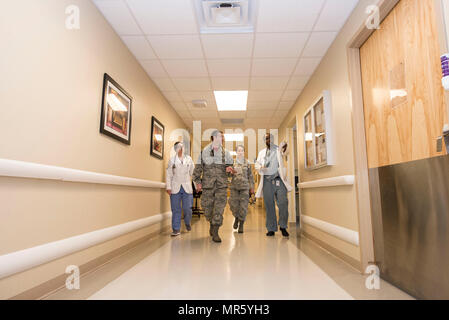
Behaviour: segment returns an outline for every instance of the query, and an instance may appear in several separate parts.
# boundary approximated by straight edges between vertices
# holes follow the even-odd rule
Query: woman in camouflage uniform
[[[254,194],[254,181],[250,164],[244,157],[244,146],[240,145],[236,147],[237,156],[235,160],[232,173],[231,190],[229,202],[231,210],[235,219],[233,227],[238,230],[239,233],[243,233],[243,224],[246,219],[250,194]]]

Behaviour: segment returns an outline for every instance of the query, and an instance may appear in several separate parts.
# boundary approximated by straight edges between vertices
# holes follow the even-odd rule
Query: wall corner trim
[[[166,184],[161,182],[112,175],[93,172],[73,169],[56,166],[46,165],[28,162],[5,159],[0,159],[0,176],[1,176],[55,180],[71,182],[93,183],[100,184],[120,185],[127,186],[153,188],[165,188]]]
[[[339,226],[305,215],[301,215],[301,221],[305,224],[309,225],[331,235],[356,246],[359,246],[359,233],[355,231]]]
[[[329,187],[340,186],[349,185],[353,185],[355,180],[355,179],[354,175],[348,175],[344,176],[341,176],[330,178],[315,180],[314,181],[298,183],[298,187],[302,189],[309,188]]]
[[[169,212],[158,214],[145,218],[132,221],[118,225],[90,232],[37,246],[2,255],[0,257],[0,279],[4,278],[9,276],[32,268],[79,251],[80,251],[123,235],[152,225],[170,218],[172,214],[170,210]]]

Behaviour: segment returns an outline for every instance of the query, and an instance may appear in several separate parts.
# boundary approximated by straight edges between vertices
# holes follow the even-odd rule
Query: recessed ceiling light
[[[224,136],[226,141],[231,141],[242,142],[244,141],[244,137],[243,133],[227,134],[225,132]]]
[[[218,111],[246,111],[247,105],[248,91],[214,91],[214,93]]]

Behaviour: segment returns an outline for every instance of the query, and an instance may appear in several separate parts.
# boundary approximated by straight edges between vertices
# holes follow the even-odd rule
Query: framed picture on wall
[[[332,114],[331,95],[329,91],[324,91],[322,93],[305,113],[303,121],[304,131],[304,143],[305,169],[313,170],[334,164],[333,149],[332,120]]]
[[[100,132],[117,140],[125,144],[130,145],[132,112],[132,97],[115,81],[106,73],[104,75],[103,87],[102,104],[100,126]]]
[[[150,154],[155,157],[161,159],[163,159],[164,147],[164,132],[165,130],[164,125],[153,116],[152,115],[151,128],[151,139]]]

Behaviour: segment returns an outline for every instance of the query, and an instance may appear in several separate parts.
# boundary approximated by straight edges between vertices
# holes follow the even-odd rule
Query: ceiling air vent
[[[245,33],[254,31],[254,16],[256,4],[258,0],[224,0],[220,1],[214,0],[194,0],[195,4],[197,17],[200,27],[201,33]]]
[[[192,100],[192,104],[193,108],[206,108],[207,106],[207,101],[205,100]]]
[[[238,119],[220,119],[222,124],[227,125],[238,125],[243,124],[244,120],[245,119],[242,118]]]

